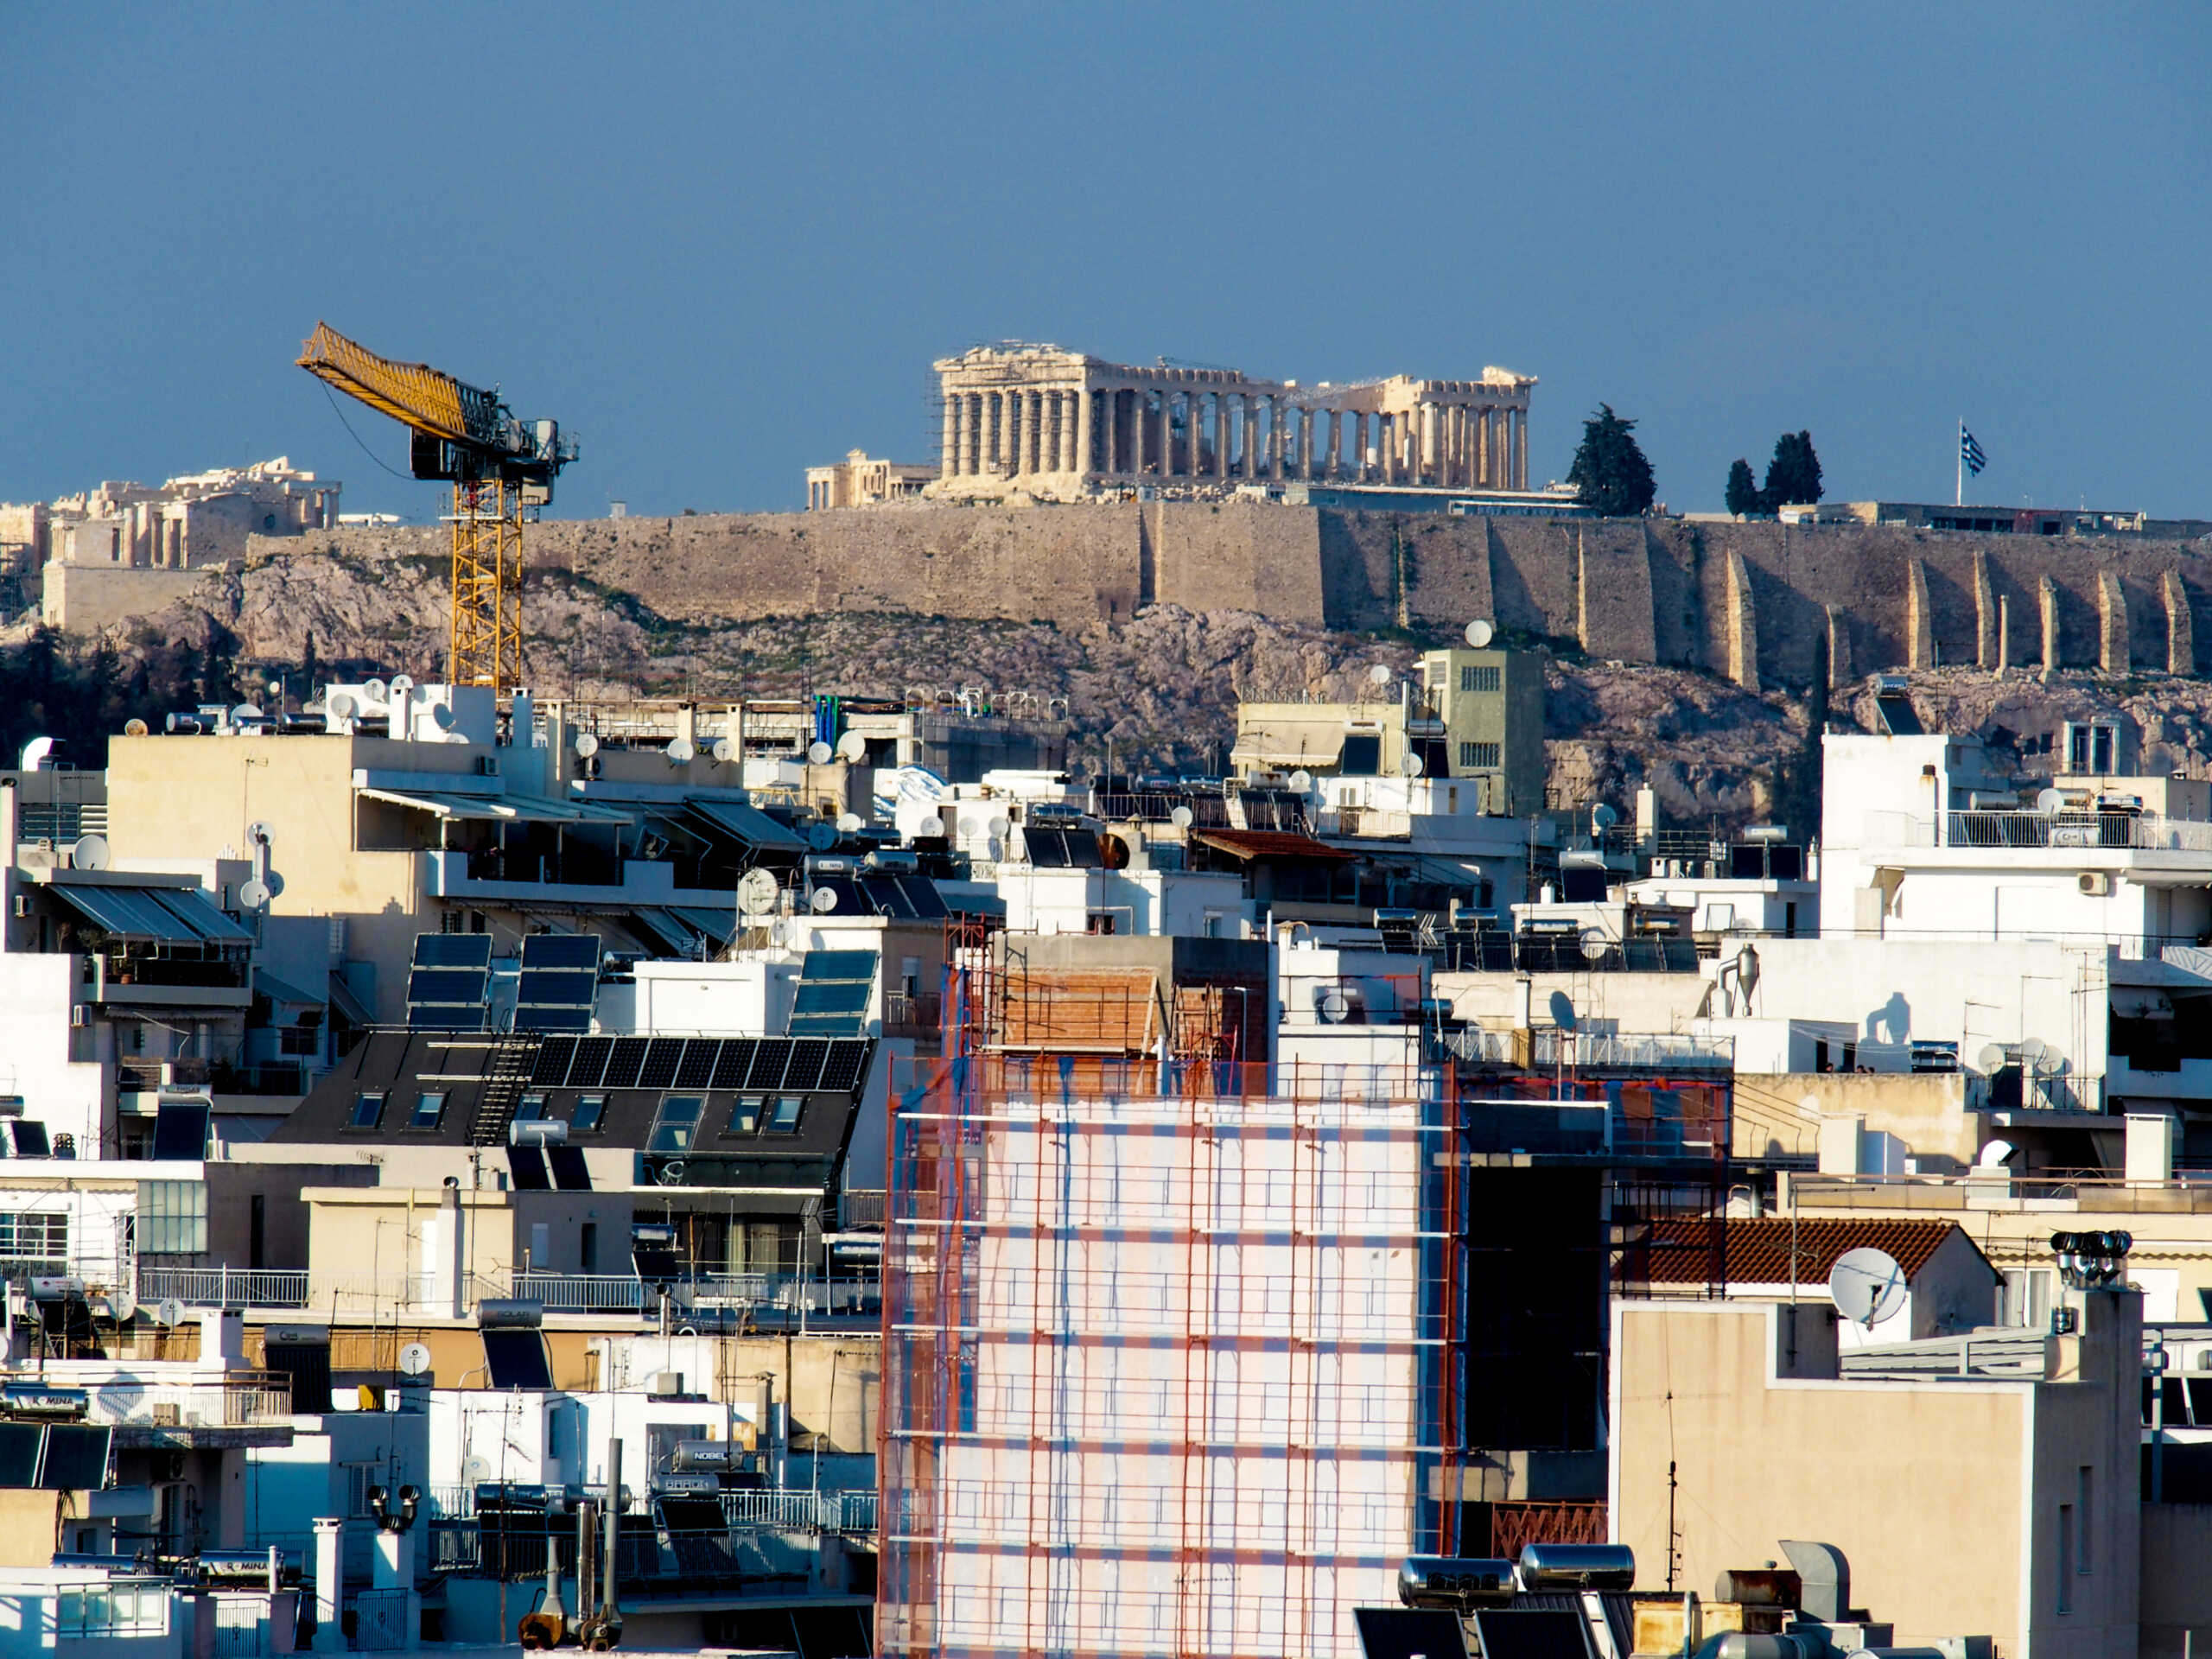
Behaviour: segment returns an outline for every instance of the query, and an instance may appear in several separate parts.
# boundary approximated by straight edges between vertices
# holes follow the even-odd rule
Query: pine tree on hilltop
[[[1762,514],[1768,511],[1765,499],[1745,459],[1738,458],[1731,465],[1726,486],[1725,504],[1729,513],[1740,517]]]
[[[1601,404],[1597,413],[1585,423],[1584,435],[1567,480],[1577,486],[1579,502],[1606,517],[1637,517],[1649,509],[1656,497],[1652,467],[1632,436],[1637,422],[1618,416],[1608,404]]]
[[[1779,437],[1767,470],[1764,493],[1770,511],[1785,505],[1818,503],[1822,494],[1821,470],[1808,430],[1792,434],[1785,433]]]

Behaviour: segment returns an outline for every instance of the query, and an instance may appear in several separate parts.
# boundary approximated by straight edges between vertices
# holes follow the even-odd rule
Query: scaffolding
[[[1389,1601],[1407,1552],[1456,1549],[1459,1450],[1452,1435],[1465,1402],[1463,1279],[1454,1096],[1436,1068],[1278,1067],[1202,1062],[960,1054],[914,1064],[892,1128],[887,1244],[882,1560],[877,1632],[883,1653],[1349,1656],[1360,1651],[1350,1608]]]

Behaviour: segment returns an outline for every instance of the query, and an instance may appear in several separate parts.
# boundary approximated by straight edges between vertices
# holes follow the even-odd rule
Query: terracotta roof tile
[[[1239,857],[1302,858],[1332,861],[1350,861],[1357,855],[1329,845],[1305,835],[1280,831],[1211,829],[1191,831],[1193,838]]]
[[[1909,1280],[1917,1274],[1952,1234],[1964,1232],[1954,1221],[1877,1218],[1799,1218],[1794,1224],[1797,1260],[1795,1281],[1809,1287],[1824,1285],[1837,1259],[1852,1249],[1870,1247],[1884,1249],[1897,1262]],[[1710,1272],[1708,1258],[1713,1237],[1711,1223],[1695,1218],[1659,1220],[1652,1228],[1648,1264],[1632,1254],[1624,1275],[1637,1281],[1658,1284],[1702,1284],[1719,1275]],[[1790,1258],[1793,1224],[1788,1217],[1729,1218],[1725,1222],[1726,1281],[1736,1284],[1779,1284],[1791,1282]]]

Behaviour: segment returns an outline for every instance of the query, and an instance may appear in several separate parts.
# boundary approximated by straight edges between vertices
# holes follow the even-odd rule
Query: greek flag
[[[1986,456],[1975,437],[1961,425],[1961,459],[1967,474],[1977,476],[1985,469]]]

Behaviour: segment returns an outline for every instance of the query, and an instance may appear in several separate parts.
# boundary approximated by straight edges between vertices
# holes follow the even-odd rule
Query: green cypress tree
[[[1598,411],[1585,423],[1584,435],[1567,480],[1577,486],[1579,502],[1607,517],[1637,517],[1649,509],[1656,497],[1652,467],[1632,436],[1637,422],[1617,416],[1609,404],[1601,404]]]

